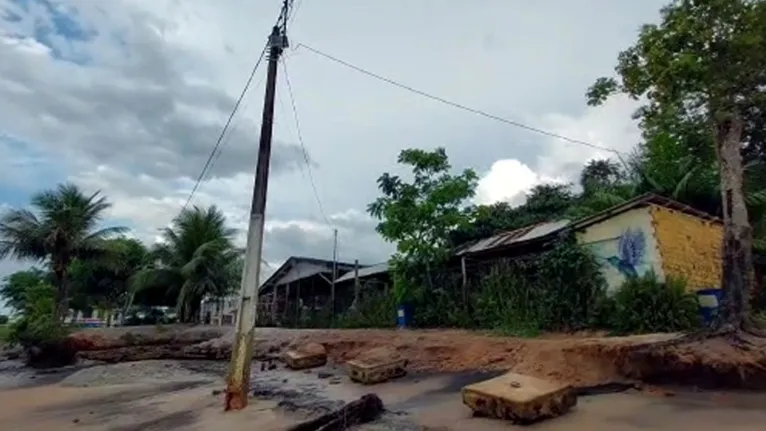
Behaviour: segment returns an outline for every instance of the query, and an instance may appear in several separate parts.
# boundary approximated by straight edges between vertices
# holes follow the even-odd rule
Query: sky
[[[279,78],[263,258],[274,267],[292,255],[331,259],[334,227],[338,229],[338,260],[371,264],[386,260],[393,248],[374,232],[375,221],[366,216],[365,207],[378,196],[375,179],[383,172],[403,173],[395,160],[401,149],[445,147],[455,170],[473,168],[481,175],[475,203],[523,202],[525,191],[540,182],[575,181],[583,163],[610,155],[472,114],[403,90],[330,61],[300,46],[305,44],[377,74],[449,100],[554,133],[627,152],[639,142],[638,128],[631,118],[636,102],[618,96],[599,108],[586,107],[584,92],[598,76],[612,75],[618,52],[635,41],[640,24],[656,20],[664,0],[536,0],[437,1],[433,0],[296,0],[297,8],[289,30],[291,47],[285,52]],[[184,203],[272,28],[280,7],[280,0],[0,0],[0,209],[25,207],[33,193],[69,180],[89,192],[101,191],[113,204],[105,224],[131,227],[133,235],[149,243],[156,241],[159,229],[168,225]],[[265,75],[265,67],[259,69],[209,174],[191,202],[195,206],[218,205],[244,237],[256,158]],[[8,260],[0,262],[0,278],[30,264]],[[300,145],[286,77],[292,88],[307,158]],[[312,176],[321,206],[312,191]]]

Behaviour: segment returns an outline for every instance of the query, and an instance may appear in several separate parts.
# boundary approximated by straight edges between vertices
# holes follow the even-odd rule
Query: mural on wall
[[[635,278],[643,274],[642,267],[645,263],[647,241],[644,233],[642,229],[629,227],[622,232],[617,241],[617,246],[616,255],[608,256],[605,259],[626,278]]]

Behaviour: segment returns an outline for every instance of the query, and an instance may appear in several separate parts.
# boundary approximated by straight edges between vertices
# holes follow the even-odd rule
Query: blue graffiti
[[[646,240],[644,233],[641,229],[627,228],[619,238],[618,245],[617,256],[608,257],[606,260],[620,272],[625,278],[634,278],[639,276],[637,268],[644,263]]]

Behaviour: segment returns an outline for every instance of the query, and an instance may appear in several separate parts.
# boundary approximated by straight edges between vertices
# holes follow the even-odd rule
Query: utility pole
[[[333,249],[332,278],[331,283],[331,319],[334,323],[335,317],[336,292],[335,287],[336,287],[337,271],[337,254],[338,232],[337,227],[333,231],[334,234]]]
[[[247,406],[255,327],[257,319],[258,295],[263,239],[273,127],[274,108],[278,60],[283,51],[288,45],[286,33],[286,25],[288,16],[289,0],[284,0],[282,11],[279,21],[273,28],[268,40],[268,66],[257,163],[246,247],[246,256],[242,279],[236,335],[232,352],[225,397],[225,410],[240,410]]]

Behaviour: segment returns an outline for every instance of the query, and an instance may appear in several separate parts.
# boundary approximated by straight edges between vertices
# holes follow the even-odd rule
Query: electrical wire
[[[309,159],[303,136],[301,131],[299,118],[295,101],[295,99],[285,61],[282,61],[283,71],[291,103],[296,129],[298,140],[301,146],[303,157],[307,167],[309,180],[317,203],[321,214],[325,221],[329,226],[334,227],[333,223],[329,219],[326,214],[318,192],[311,167],[311,163]]]
[[[236,102],[223,127],[214,146],[187,199],[182,208],[182,212],[187,208],[194,196],[210,167],[220,147],[224,137],[248,90],[252,82],[256,72],[265,56],[268,45],[265,45],[259,57],[254,65],[246,82]]]
[[[421,96],[474,114],[543,135],[576,144],[617,154],[625,154],[615,149],[601,146],[592,143],[569,137],[548,131],[505,118],[477,109],[434,95],[372,72],[302,43],[299,43],[295,49],[303,48],[315,54],[368,76]]]
[[[292,10],[292,12],[289,18],[289,24],[290,26],[294,22],[297,15],[297,13],[300,8],[302,4],[302,0],[297,0],[297,2],[293,2],[293,0],[291,0]]]

